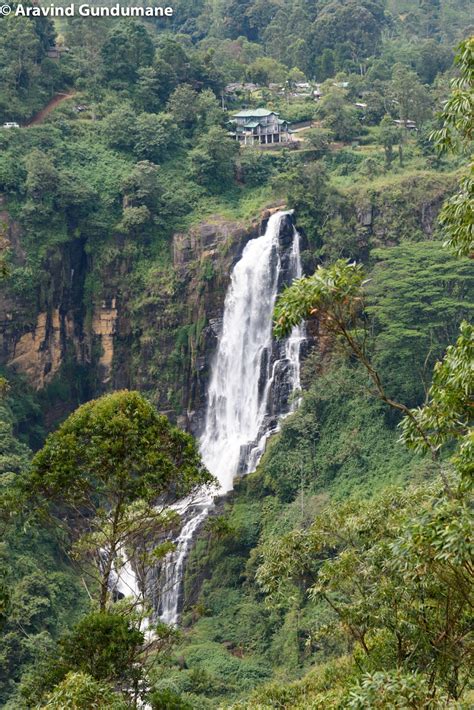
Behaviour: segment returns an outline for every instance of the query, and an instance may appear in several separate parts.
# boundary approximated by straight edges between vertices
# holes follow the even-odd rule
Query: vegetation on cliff
[[[0,274],[4,373],[0,379],[0,524],[0,704],[7,708],[126,708],[145,700],[154,708],[324,708],[465,707],[471,706],[469,637],[472,605],[472,326],[472,181],[465,170],[472,139],[473,42],[465,40],[452,67],[453,47],[464,37],[471,6],[463,0],[432,0],[420,3],[368,0],[293,2],[177,0],[172,21],[67,20],[57,29],[45,18],[0,17],[0,122],[18,120],[23,127],[0,130]],[[170,548],[159,537],[177,521],[166,504],[209,480],[193,440],[157,412],[155,405],[176,417],[198,402],[197,381],[204,387],[206,348],[228,269],[247,233],[241,226],[275,200],[292,208],[305,237],[304,277],[284,293],[276,311],[278,332],[307,317],[313,347],[304,364],[300,406],[271,440],[256,472],[241,480],[202,529],[187,564],[181,631],[157,625],[152,639],[143,628],[147,599],[131,603],[110,590],[115,565],[133,562],[141,576]],[[265,104],[293,121],[305,121],[298,150],[241,151],[227,133],[228,110]],[[219,243],[193,243],[197,222],[220,223],[235,220]],[[189,255],[179,251],[177,234],[189,231]],[[33,118],[55,94],[57,108]],[[47,56],[56,42],[62,59]]]
[[[306,362],[306,377],[312,382],[297,413],[282,425],[282,431],[269,446],[257,472],[241,482],[224,517],[214,519],[192,555],[187,575],[190,633],[182,649],[186,669],[170,668],[168,682],[183,691],[218,696],[242,693],[242,676],[249,685],[258,684],[270,673],[273,679],[233,707],[342,707],[469,706],[470,649],[469,643],[472,576],[472,412],[472,327],[463,322],[460,335],[436,366],[425,406],[407,407],[423,403],[423,358],[437,339],[434,310],[426,321],[428,340],[422,334],[425,308],[436,304],[435,290],[424,279],[439,281],[440,265],[429,275],[431,257],[439,253],[439,265],[449,262],[441,245],[434,243],[382,248],[371,253],[372,277],[366,284],[360,267],[342,260],[294,283],[281,297],[276,312],[276,330],[281,334],[307,316],[316,319],[321,333],[332,333],[345,344],[357,366],[336,357]],[[444,278],[438,295],[446,301],[439,311],[443,330],[452,293],[460,294],[456,329],[469,314],[471,262],[452,260],[451,265],[463,272],[453,292]],[[397,419],[385,405],[404,414],[401,439],[412,449],[430,454],[427,459],[405,452],[396,432]],[[205,689],[193,682],[195,670],[208,673]],[[436,360],[456,336],[447,333]],[[306,668],[311,668],[300,682],[286,682]],[[236,684],[223,686],[224,672]],[[253,680],[250,668],[258,668],[259,680]],[[417,285],[416,293],[408,286],[412,278]],[[201,593],[196,599],[195,585],[201,583]]]

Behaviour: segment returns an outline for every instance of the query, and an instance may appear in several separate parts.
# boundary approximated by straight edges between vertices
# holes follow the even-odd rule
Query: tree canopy
[[[194,438],[173,426],[139,392],[119,391],[82,405],[53,433],[49,435],[43,448],[33,458],[31,470],[21,481],[21,486],[32,510],[38,507],[48,509],[56,520],[65,519],[75,541],[73,556],[92,561],[93,569],[88,573],[100,588],[98,595],[101,610],[105,610],[113,592],[111,581],[113,573],[136,558],[135,564],[145,568],[141,584],[145,584],[148,555],[146,540],[173,525],[174,517],[166,509],[166,504],[190,494],[214,480],[203,466]]]

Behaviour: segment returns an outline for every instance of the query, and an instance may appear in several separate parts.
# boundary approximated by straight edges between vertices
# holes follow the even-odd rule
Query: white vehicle
[[[3,128],[20,128],[20,125],[16,122],[6,122],[3,124]]]

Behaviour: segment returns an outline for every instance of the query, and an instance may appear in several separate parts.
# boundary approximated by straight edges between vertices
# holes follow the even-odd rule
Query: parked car
[[[3,128],[20,128],[20,125],[16,122],[7,122],[3,123]]]

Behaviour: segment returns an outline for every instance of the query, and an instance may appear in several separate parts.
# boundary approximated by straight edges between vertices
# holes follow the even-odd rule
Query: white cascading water
[[[288,339],[281,345],[277,356],[271,357],[275,346],[272,336],[272,318],[281,272],[281,249],[279,238],[281,222],[288,213],[278,212],[270,217],[265,234],[248,242],[239,261],[234,267],[225,301],[222,328],[213,364],[207,397],[207,407],[203,432],[200,441],[200,449],[205,466],[219,480],[219,489],[215,492],[220,495],[232,490],[235,476],[254,471],[264,450],[266,439],[278,428],[278,421],[294,407],[287,398],[282,410],[272,414],[272,388],[283,371],[289,395],[300,386],[300,346],[304,336],[303,328],[295,328]],[[165,558],[161,580],[161,620],[173,625],[177,624],[180,589],[186,558],[195,533],[208,514],[213,504],[213,494],[206,491],[191,500],[182,501],[174,508],[184,515],[185,522],[177,539],[175,550]],[[301,276],[299,236],[295,229],[286,268],[286,280]]]

